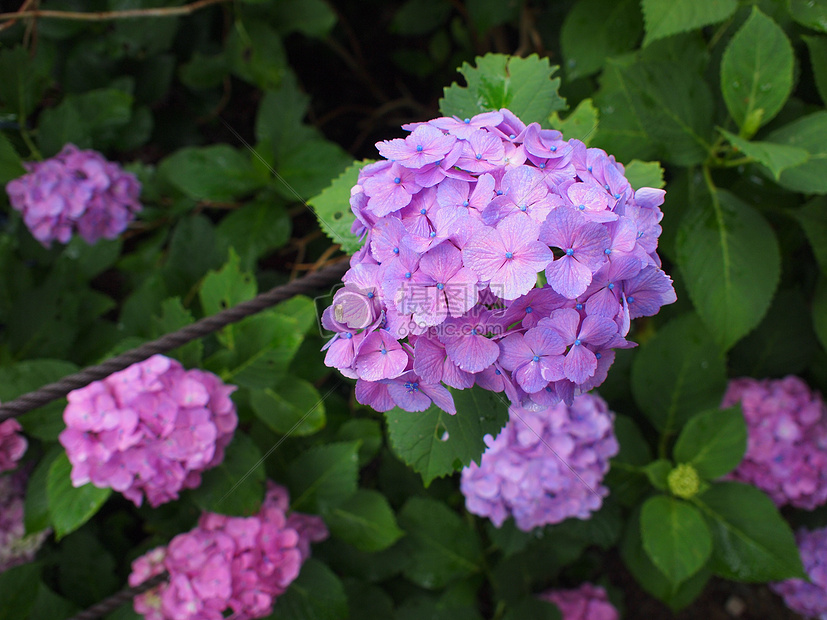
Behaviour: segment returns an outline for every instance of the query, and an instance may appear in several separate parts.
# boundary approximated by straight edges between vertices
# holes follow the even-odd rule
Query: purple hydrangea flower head
[[[461,119],[446,117],[404,125],[410,136],[376,144],[384,159],[363,167],[351,194],[355,234],[364,237],[364,247],[353,255],[344,285],[322,317],[322,325],[333,333],[325,348],[325,363],[357,381],[357,400],[385,412],[396,405],[417,412],[434,403],[454,413],[453,401],[445,386],[462,390],[474,385],[505,393],[514,405],[532,407],[568,402],[603,382],[617,348],[635,346],[626,339],[632,318],[651,315],[676,298],[671,280],[661,269],[656,250],[664,191],[652,188],[631,189],[622,165],[604,152],[532,123],[527,126],[507,108]]]
[[[288,514],[289,500],[286,490],[270,482],[268,492],[259,512],[251,517],[232,517],[211,513],[203,513],[195,529],[175,537],[167,546],[154,549],[133,562],[129,582],[133,587],[166,570],[169,574],[169,580],[134,598],[134,609],[148,620],[223,620],[228,609],[234,619],[245,620],[264,617],[272,613],[274,602],[298,575],[302,564],[310,555],[310,543],[327,539],[328,532],[320,517],[295,513]]]
[[[32,561],[37,551],[50,533],[48,529],[27,535],[24,520],[25,495],[28,478],[28,472],[23,468],[13,473],[0,476],[0,573],[19,565],[27,563]]]
[[[810,531],[802,529],[797,532],[796,538],[802,562],[810,581],[808,582],[802,579],[792,579],[770,584],[772,590],[783,597],[785,603],[789,608],[805,617],[820,620],[827,620],[827,527]]]
[[[224,449],[231,441],[237,422],[236,409],[229,395],[237,388],[222,383],[216,375],[196,369],[186,370],[176,361],[160,354],[69,393],[64,418],[67,428],[58,436],[72,465],[71,479],[74,486],[81,486],[89,482],[101,488],[114,488],[139,506],[145,498],[154,507],[177,498],[181,489],[198,487],[203,471],[219,464],[224,459]]]
[[[553,589],[540,594],[539,598],[552,602],[560,609],[562,620],[620,620],[619,611],[609,602],[607,594],[604,588],[587,582],[575,589]]]
[[[21,459],[27,448],[27,440],[19,433],[22,429],[21,425],[15,419],[11,418],[0,423],[0,472],[11,470],[17,468],[17,462]]]
[[[731,380],[722,403],[724,408],[740,403],[748,428],[747,450],[742,463],[728,476],[733,479],[752,484],[765,491],[778,506],[789,504],[799,508],[811,510],[827,502],[827,408],[819,393],[811,390],[800,378],[789,376],[780,380],[743,378]]]
[[[561,403],[551,407],[531,410],[514,406],[510,407],[510,420],[495,439],[488,434],[485,439],[487,446],[479,465],[472,463],[462,471],[461,489],[466,499],[466,507],[471,513],[488,517],[497,528],[511,515],[519,528],[527,532],[536,527],[557,523],[571,517],[586,519],[602,505],[602,498],[608,494],[608,489],[600,484],[609,467],[609,459],[618,452],[619,446],[613,432],[613,414],[601,398],[592,394],[584,394],[575,398],[571,407]]]
[[[123,171],[118,164],[105,160],[101,154],[92,150],[81,150],[68,143],[55,157],[42,162],[25,163],[26,174],[9,182],[6,187],[12,207],[22,214],[24,222],[36,239],[47,248],[55,240],[66,244],[74,233],[80,234],[88,244],[93,244],[100,238],[113,239],[122,233],[142,208],[139,199],[141,186],[134,174]]]

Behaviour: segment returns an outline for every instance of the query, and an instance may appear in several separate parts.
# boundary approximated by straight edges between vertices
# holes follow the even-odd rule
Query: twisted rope
[[[150,578],[137,586],[124,589],[116,593],[70,618],[68,620],[95,620],[114,611],[124,604],[130,601],[136,596],[143,593],[161,583],[170,576],[165,572]]]
[[[0,422],[15,417],[67,395],[70,391],[81,388],[96,380],[100,380],[135,363],[142,361],[154,355],[175,349],[195,339],[202,337],[296,295],[311,292],[340,280],[348,266],[348,261],[341,261],[260,294],[252,299],[208,317],[203,318],[189,325],[109,359],[100,364],[88,367],[78,372],[0,405]]]

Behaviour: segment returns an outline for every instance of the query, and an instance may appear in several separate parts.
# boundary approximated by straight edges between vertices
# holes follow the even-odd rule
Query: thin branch
[[[178,7],[135,9],[119,11],[89,12],[81,12],[50,10],[24,10],[29,3],[25,2],[20,11],[4,13],[0,13],[0,21],[16,20],[24,18],[49,18],[80,21],[104,21],[151,17],[172,17],[190,14],[211,5],[227,2],[234,2],[234,0],[198,0],[193,3]]]
[[[18,11],[15,15],[19,15],[20,12],[26,11],[29,7],[35,0],[25,0]],[[0,25],[0,31],[10,28],[15,24],[17,20],[13,18],[12,20],[4,24]]]

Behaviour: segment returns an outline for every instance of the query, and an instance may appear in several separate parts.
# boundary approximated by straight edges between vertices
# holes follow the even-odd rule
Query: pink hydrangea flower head
[[[748,429],[747,451],[741,464],[730,474],[730,478],[754,485],[766,492],[779,507],[787,504],[810,510],[827,502],[827,410],[820,394],[812,390],[798,377],[789,376],[780,380],[743,378],[731,380],[722,403],[723,409],[740,402]]]
[[[562,403],[549,407],[532,410],[511,406],[509,421],[496,438],[485,437],[487,447],[479,465],[473,462],[462,470],[461,490],[466,499],[466,507],[471,513],[488,517],[497,528],[510,516],[514,517],[517,527],[525,531],[573,517],[587,519],[600,507],[609,490],[600,483],[609,468],[609,459],[619,451],[619,445],[613,433],[613,414],[601,398],[592,394],[584,394],[575,398],[571,407]]]
[[[770,584],[771,589],[784,598],[785,604],[794,611],[806,617],[821,620],[827,620],[827,528],[822,528],[813,531],[799,530],[796,536],[798,546],[804,568],[811,581],[808,582],[802,579],[792,579]]]
[[[550,590],[539,595],[540,598],[553,603],[560,609],[562,620],[620,620],[619,611],[609,602],[607,594],[604,588],[588,583],[583,583],[580,587],[573,589],[558,589]]]
[[[22,213],[24,222],[35,238],[48,248],[54,240],[66,244],[75,233],[80,234],[88,244],[93,244],[100,238],[113,239],[122,233],[142,208],[139,200],[141,186],[134,174],[122,170],[118,164],[107,161],[98,151],[82,150],[68,143],[56,156],[45,161],[24,164],[28,172],[20,178],[11,181],[5,186],[13,208]]]
[[[0,423],[0,472],[11,470],[16,468],[17,462],[21,459],[27,448],[27,440],[18,432],[23,429],[15,419],[11,418]]]
[[[212,373],[196,369],[186,370],[176,361],[160,354],[69,393],[64,418],[67,428],[58,436],[72,465],[71,480],[76,487],[91,482],[96,486],[116,489],[139,506],[145,498],[154,507],[177,498],[180,490],[199,486],[203,471],[219,464],[224,459],[224,449],[231,441],[237,422],[237,414],[230,395],[236,388],[225,384]]]
[[[45,530],[26,535],[24,520],[25,493],[28,473],[22,469],[14,473],[0,476],[0,573],[16,566],[30,562],[34,559],[35,554],[49,534],[51,530]]]
[[[295,513],[287,514],[289,499],[286,489],[269,482],[267,495],[258,513],[250,517],[229,517],[213,513],[203,513],[195,529],[175,537],[168,546],[154,549],[133,562],[129,582],[133,587],[166,570],[169,574],[169,580],[134,598],[134,609],[148,620],[221,620],[231,613],[234,620],[245,620],[264,617],[272,613],[274,602],[298,575],[302,564],[310,556],[310,543],[327,539],[328,531],[320,517]]]
[[[376,143],[383,158],[362,168],[351,194],[354,233],[364,237],[364,247],[352,256],[344,287],[323,314],[322,325],[334,334],[325,347],[325,364],[358,381],[356,391],[358,400],[384,412],[396,406],[415,412],[434,404],[453,414],[453,397],[444,388],[465,389],[475,385],[506,392],[513,405],[530,407],[566,402],[602,383],[614,358],[613,349],[635,346],[626,339],[632,318],[653,315],[676,298],[671,279],[662,271],[656,251],[664,192],[654,188],[631,189],[622,165],[606,153],[533,122],[527,126],[506,108],[465,118],[445,117],[403,125],[409,136]],[[558,332],[561,343],[538,342],[540,332],[526,333],[543,322],[544,329]],[[446,334],[467,328],[462,336]],[[542,349],[523,359],[536,346]],[[431,331],[442,335],[434,341]]]

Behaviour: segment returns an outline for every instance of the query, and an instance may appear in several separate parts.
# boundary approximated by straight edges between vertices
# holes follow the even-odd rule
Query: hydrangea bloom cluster
[[[28,475],[25,471],[21,470],[12,474],[0,476],[0,573],[13,567],[32,561],[37,551],[49,534],[49,529],[34,533],[27,536],[25,532],[24,517],[25,494]]]
[[[25,452],[27,447],[27,441],[22,435],[18,434],[21,429],[20,423],[13,419],[8,419],[0,423],[0,472],[11,470],[15,468],[18,462]]]
[[[70,393],[64,415],[67,428],[58,436],[73,466],[71,476],[74,487],[90,482],[99,487],[111,487],[140,506],[144,496],[153,507],[177,498],[181,489],[198,487],[203,471],[220,463],[224,457],[224,449],[230,442],[237,423],[236,409],[229,395],[237,388],[222,383],[216,375],[199,369],[185,370],[179,362],[161,355],[157,355]]]
[[[809,577],[811,582],[807,582],[801,579],[792,579],[770,585],[771,589],[781,596],[789,608],[803,616],[820,620],[827,620],[827,527],[810,532],[804,529],[799,530],[796,537],[803,565],[805,570]]]
[[[409,136],[376,144],[384,160],[363,167],[349,201],[356,218],[352,231],[366,239],[323,317],[323,325],[336,334],[326,346],[326,364],[357,380],[356,398],[382,412],[395,406],[419,412],[433,403],[452,414],[456,410],[446,385],[462,390],[476,383],[490,390],[505,391],[514,404],[566,402],[602,383],[614,358],[613,348],[634,346],[625,339],[631,319],[655,314],[661,306],[675,301],[675,291],[656,254],[664,191],[650,188],[632,189],[616,159],[577,140],[564,140],[560,132],[525,124],[506,108],[463,120],[445,117],[404,126]],[[548,283],[537,287],[539,272]]]
[[[67,143],[58,155],[45,161],[25,163],[27,174],[8,183],[6,189],[12,206],[22,214],[24,222],[35,238],[48,248],[53,240],[66,244],[76,231],[91,245],[101,238],[113,239],[119,235],[142,207],[139,201],[141,186],[134,174],[123,171],[116,163],[107,161],[100,153],[92,150],[81,150]]]
[[[609,459],[618,453],[619,446],[613,431],[613,414],[601,397],[591,394],[576,396],[571,407],[562,403],[537,410],[530,410],[511,405],[510,420],[495,439],[485,435],[486,448],[479,465],[473,462],[462,470],[461,487],[469,512],[487,517],[498,527],[510,516],[514,517],[517,527],[525,531],[544,525],[558,523],[570,517],[585,519],[602,506],[602,497],[608,495],[608,489],[600,484],[609,467]]]
[[[721,407],[728,407],[740,402],[748,428],[747,451],[741,464],[730,474],[730,478],[754,485],[766,492],[779,507],[788,504],[810,510],[827,502],[827,409],[819,393],[812,391],[800,378],[789,376],[779,380],[734,379],[730,382]]]
[[[288,516],[289,498],[286,489],[271,483],[260,512],[248,518],[231,517],[210,513],[203,514],[194,530],[175,537],[167,547],[156,548],[133,562],[129,582],[133,587],[166,570],[170,580],[134,598],[134,609],[148,620],[222,620],[228,616],[223,611],[231,608],[233,620],[245,620],[267,616],[272,612],[274,601],[298,575],[302,564],[310,554],[310,543],[324,540],[329,534],[320,517],[293,513]]]
[[[588,583],[583,583],[579,588],[566,590],[562,589],[551,590],[541,594],[540,598],[554,603],[561,611],[562,620],[619,620],[619,614],[615,607],[608,601],[608,597],[604,588]]]

